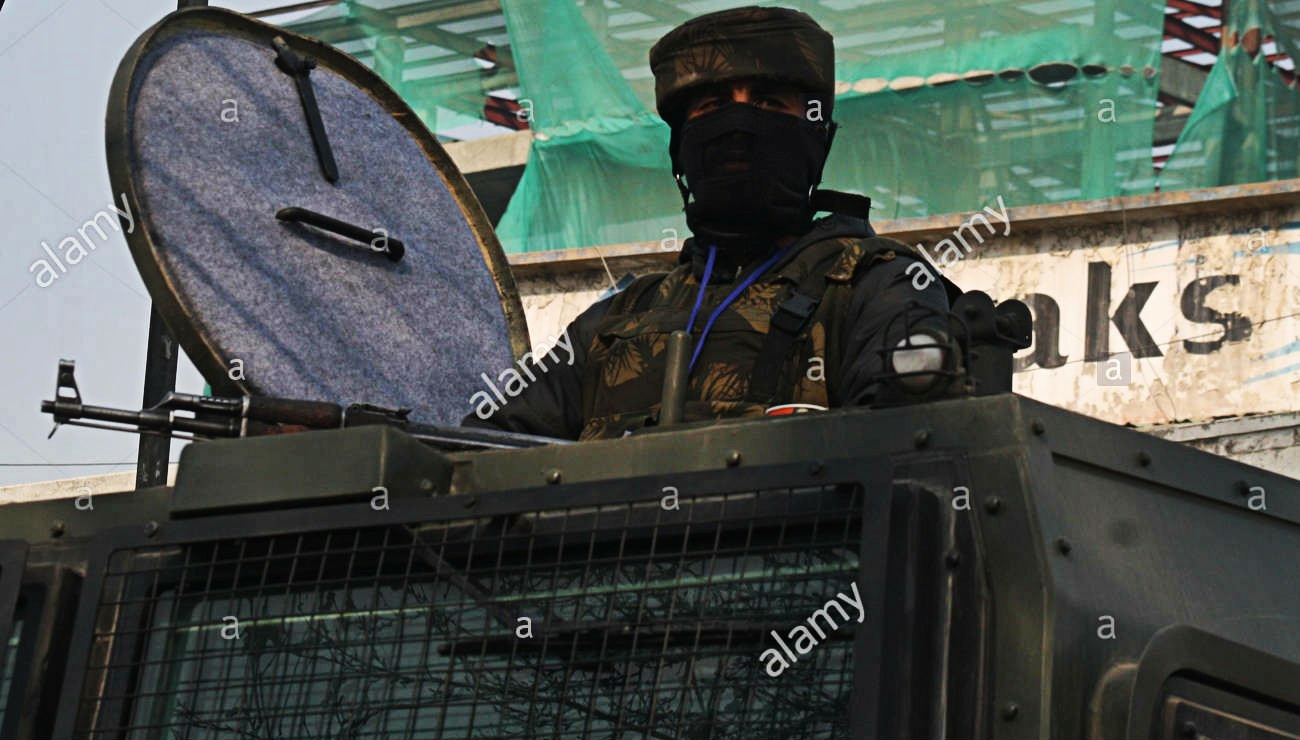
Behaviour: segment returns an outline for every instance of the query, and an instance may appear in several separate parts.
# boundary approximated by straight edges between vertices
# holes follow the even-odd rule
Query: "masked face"
[[[698,239],[723,249],[743,250],[765,247],[781,236],[806,232],[814,215],[809,202],[810,191],[818,184],[827,152],[825,126],[803,118],[742,103],[729,103],[685,122],[680,129],[678,158],[692,197],[686,208],[687,224]]]

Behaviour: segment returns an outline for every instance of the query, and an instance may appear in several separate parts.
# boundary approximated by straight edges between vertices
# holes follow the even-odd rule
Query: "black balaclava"
[[[684,177],[683,192],[688,227],[699,241],[740,256],[765,250],[776,240],[788,234],[803,234],[810,227],[814,212],[810,202],[811,191],[820,181],[829,146],[827,125],[798,116],[734,102],[685,122],[673,135],[675,170]]]

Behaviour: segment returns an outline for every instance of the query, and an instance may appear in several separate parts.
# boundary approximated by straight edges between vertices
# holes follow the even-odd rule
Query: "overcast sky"
[[[125,50],[143,31],[176,8],[176,3],[157,0],[0,0],[0,232],[5,236],[0,252],[0,486],[133,469],[138,441],[134,435],[66,426],[47,441],[53,422],[39,411],[41,400],[53,399],[58,359],[75,359],[82,398],[88,404],[136,408],[140,407],[150,301],[120,232],[110,230],[106,242],[90,231],[97,248],[53,279],[36,262],[46,258],[42,241],[53,249],[114,200],[105,164],[104,121],[108,87]],[[201,392],[204,381],[187,361],[183,361],[178,384],[180,391]],[[246,12],[284,4],[272,0],[230,0],[210,4]],[[173,444],[173,461],[181,447]]]

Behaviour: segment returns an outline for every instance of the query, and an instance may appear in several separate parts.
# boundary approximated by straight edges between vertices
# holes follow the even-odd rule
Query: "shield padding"
[[[323,43],[221,9],[197,8],[175,12],[140,36],[120,65],[111,90],[107,119],[108,163],[115,196],[131,210],[123,222],[136,265],[170,331],[217,393],[263,395],[411,408],[412,418],[427,423],[453,423],[471,410],[470,397],[483,387],[482,372],[494,378],[529,348],[524,314],[505,256],[476,198],[442,147],[395,92],[357,60]],[[339,175],[332,184],[323,175],[295,78],[277,68],[276,36],[296,54],[317,60],[309,78]],[[278,220],[275,213],[289,207],[304,208],[362,228],[374,237],[369,243],[332,234],[318,227]],[[381,251],[389,237],[405,243],[405,255],[394,263]]]

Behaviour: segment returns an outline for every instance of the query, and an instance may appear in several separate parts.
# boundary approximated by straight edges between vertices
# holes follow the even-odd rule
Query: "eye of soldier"
[[[690,107],[689,116],[693,117],[713,109],[724,103],[724,97],[722,93],[716,90],[701,93]],[[728,95],[725,100],[731,100]]]
[[[773,87],[761,86],[754,89],[753,102],[757,106],[778,111],[796,114],[799,112],[802,95],[792,88],[784,87]]]

